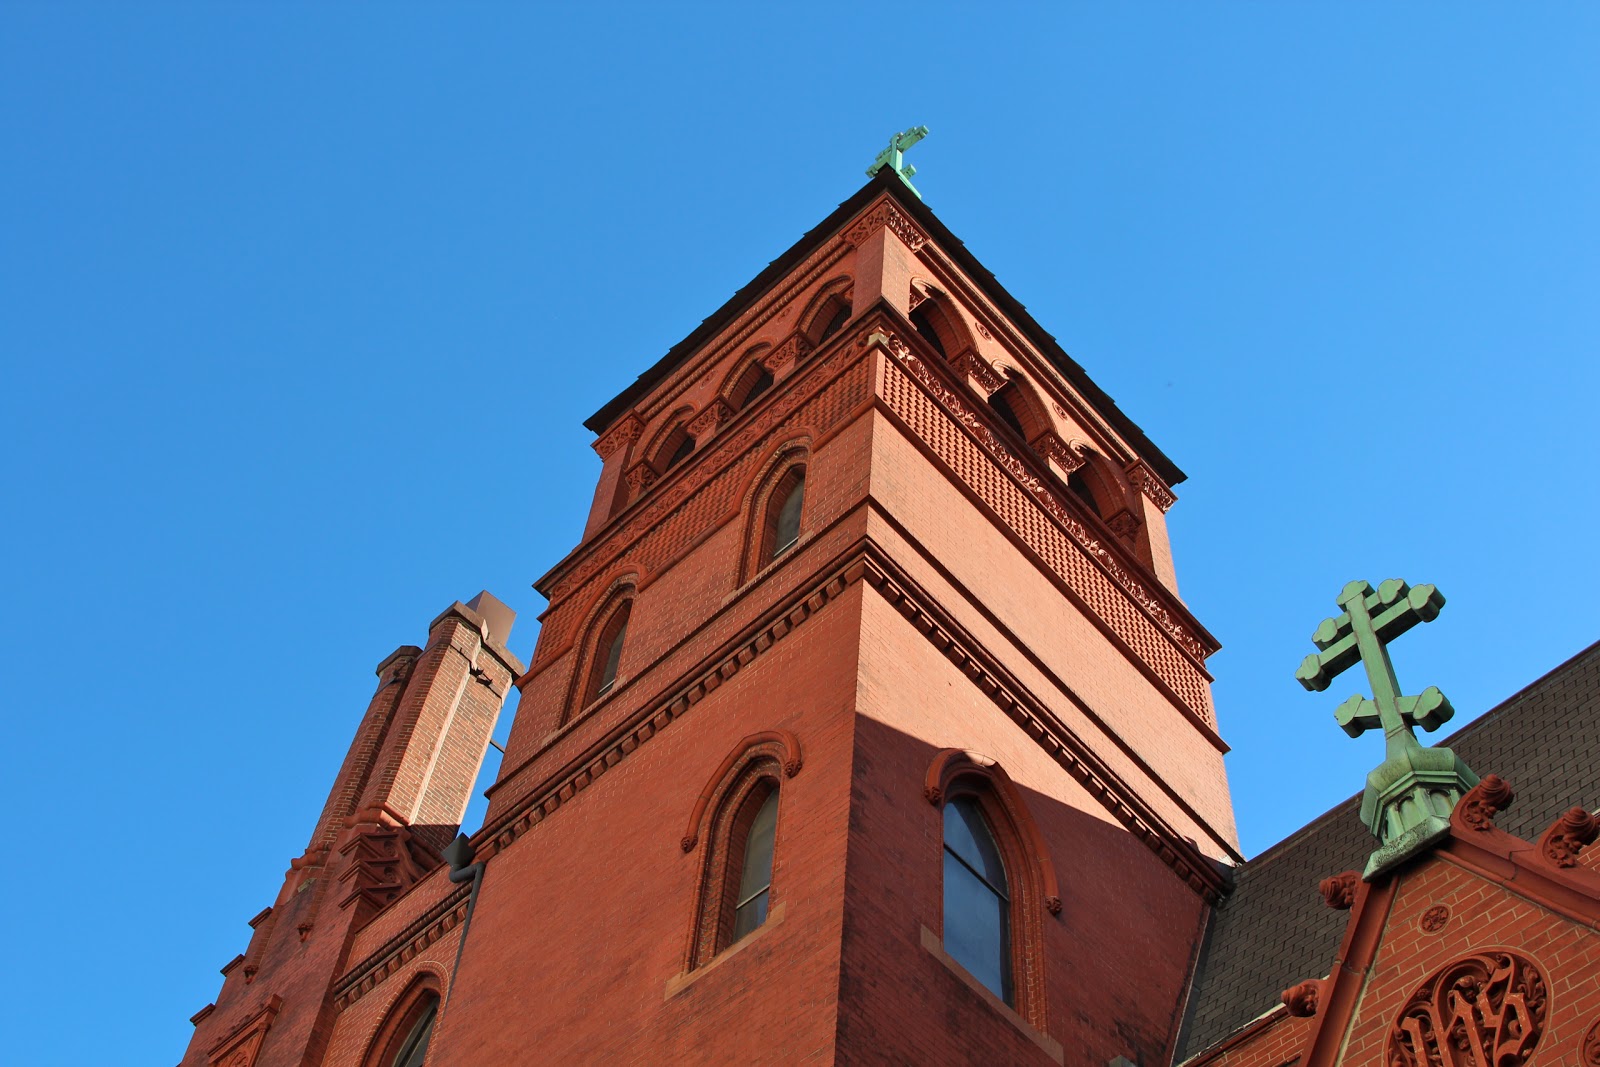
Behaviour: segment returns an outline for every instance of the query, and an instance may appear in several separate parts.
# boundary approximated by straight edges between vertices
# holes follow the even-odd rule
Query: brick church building
[[[450,607],[377,666],[377,685],[309,840],[196,1024],[184,1067],[472,1067],[531,1064],[950,1064],[1481,1067],[1600,1065],[1600,865],[1590,851],[1600,793],[1600,645],[1582,653],[1449,739],[1467,774],[1404,859],[1363,879],[1375,841],[1350,801],[1247,864],[1239,852],[1206,661],[1218,644],[1180,599],[1164,517],[1184,476],[934,215],[893,167],[886,167],[589,420],[603,465],[581,542],[535,584],[549,603],[528,665],[509,649],[514,613],[488,593]],[[458,839],[458,825],[510,687],[521,701],[482,829]]]

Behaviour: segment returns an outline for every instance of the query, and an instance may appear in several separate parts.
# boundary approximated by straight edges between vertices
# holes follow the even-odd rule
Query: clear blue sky
[[[1357,683],[1304,695],[1291,675],[1342,583],[1355,577],[1436,581],[1451,603],[1397,651],[1402,683],[1443,687],[1466,721],[1599,637],[1594,549],[1600,271],[1600,16],[1592,5],[997,5],[569,8],[108,4],[0,6],[0,309],[5,715],[11,758],[0,785],[14,828],[0,1027],[18,1064],[176,1063],[200,1009],[304,842],[385,656],[452,601],[488,587],[522,613],[514,649],[529,653],[542,603],[529,584],[576,542],[599,464],[579,423],[863,181],[862,169],[894,129],[926,122],[933,135],[912,153],[926,201],[1191,477],[1170,517],[1184,597],[1226,646],[1211,662],[1244,842],[1253,854],[1360,787],[1382,745],[1338,734],[1330,711]]]

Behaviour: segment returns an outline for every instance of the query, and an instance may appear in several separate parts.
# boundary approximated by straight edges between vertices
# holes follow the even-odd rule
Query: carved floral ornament
[[[912,252],[919,252],[927,240],[926,236],[892,201],[881,199],[870,207],[850,226],[844,232],[844,239],[853,246],[859,246],[879,229],[887,228],[909,247]]]
[[[1583,1040],[1581,1048],[1581,1064],[1585,1067],[1600,1067],[1600,1020],[1597,1020],[1588,1030]]]
[[[1360,871],[1348,870],[1341,873],[1322,880],[1318,888],[1328,907],[1338,910],[1348,910],[1352,908],[1361,879]]]
[[[1385,1067],[1524,1067],[1542,1037],[1550,1007],[1545,977],[1533,962],[1518,954],[1498,948],[1467,956],[1437,971],[1414,992],[1391,1027],[1386,1048]]]

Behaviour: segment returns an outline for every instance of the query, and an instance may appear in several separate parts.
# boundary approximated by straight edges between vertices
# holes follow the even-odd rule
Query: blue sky
[[[526,657],[543,603],[529,585],[577,540],[598,467],[581,422],[863,181],[862,169],[894,130],[926,122],[933,134],[912,153],[926,201],[1190,477],[1169,517],[1184,598],[1226,647],[1210,662],[1246,851],[1256,852],[1359,788],[1382,745],[1338,733],[1330,712],[1359,682],[1307,696],[1291,676],[1343,582],[1396,576],[1438,583],[1450,605],[1396,648],[1403,686],[1440,685],[1467,721],[1599,637],[1594,549],[1600,190],[1600,14],[1581,5],[976,5],[557,7],[28,4],[0,5],[0,417],[9,456],[1,471],[6,727],[20,738],[0,787],[15,824],[11,957],[0,991],[17,1063],[177,1062],[198,1010],[302,847],[384,658],[453,600],[488,587],[523,614],[512,644]]]

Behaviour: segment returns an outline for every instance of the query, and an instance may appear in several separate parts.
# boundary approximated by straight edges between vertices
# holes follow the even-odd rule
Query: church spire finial
[[[1335,710],[1336,721],[1349,736],[1357,737],[1368,729],[1382,727],[1386,740],[1386,760],[1369,774],[1361,808],[1362,819],[1382,844],[1371,856],[1365,874],[1368,879],[1426,848],[1449,830],[1448,818],[1461,794],[1478,782],[1478,777],[1447,748],[1423,748],[1412,732],[1415,725],[1431,731],[1450,719],[1454,709],[1437,687],[1430,686],[1417,696],[1402,696],[1386,646],[1419,622],[1432,622],[1446,601],[1433,584],[1411,588],[1401,579],[1389,579],[1376,589],[1361,579],[1347,584],[1336,600],[1345,612],[1321,622],[1311,639],[1321,652],[1306,656],[1295,676],[1308,691],[1325,691],[1333,678],[1359,661],[1364,665],[1373,694],[1371,699],[1353,695]]]
[[[894,171],[909,189],[920,198],[920,194],[912,184],[910,178],[916,174],[916,168],[903,162],[903,154],[927,135],[929,131],[927,126],[916,126],[892,135],[887,148],[880,152],[866,171],[867,176],[875,176],[883,167],[888,167]]]

